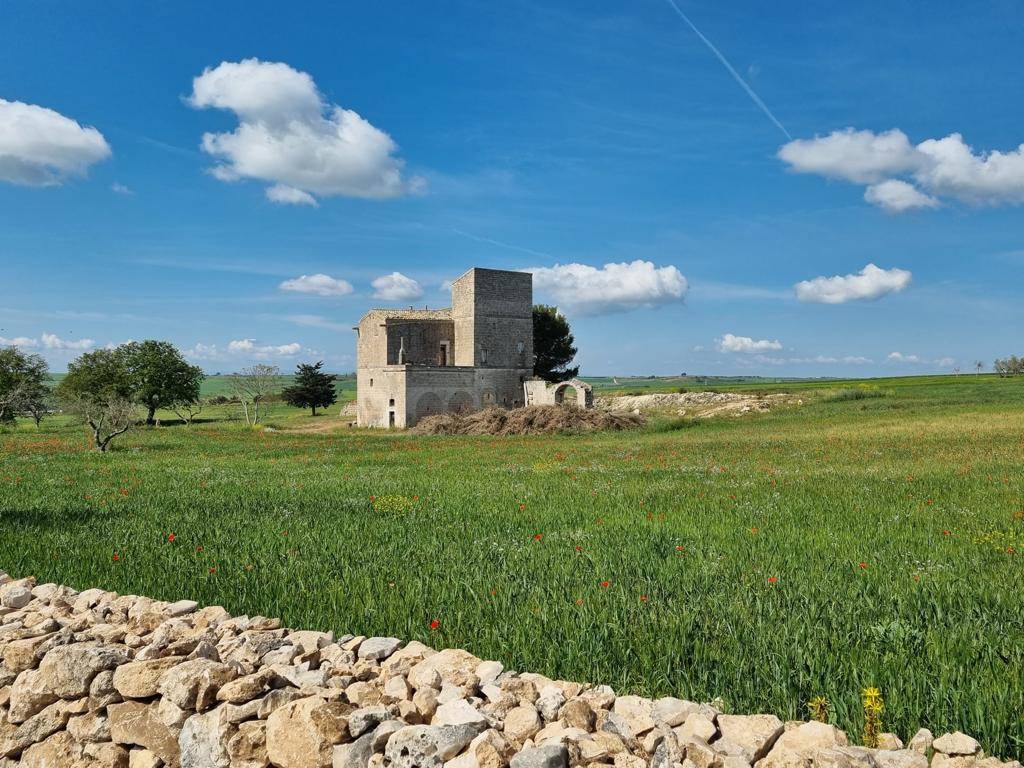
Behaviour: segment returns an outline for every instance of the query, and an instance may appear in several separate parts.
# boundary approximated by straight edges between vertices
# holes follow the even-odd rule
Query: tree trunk
[[[156,406],[151,403],[148,406],[148,411],[146,420],[146,424],[149,426],[155,425],[155,416]]]
[[[312,406],[311,407],[311,416],[316,416],[316,406],[314,405]]]

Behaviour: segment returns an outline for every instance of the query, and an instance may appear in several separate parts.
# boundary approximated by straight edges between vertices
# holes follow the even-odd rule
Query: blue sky
[[[536,298],[563,306],[573,324],[586,374],[649,374],[878,375],[951,370],[1017,352],[1024,323],[1024,81],[1019,74],[1024,12],[1012,1],[942,5],[901,2],[766,4],[675,0],[706,41],[664,0],[630,2],[509,0],[499,4],[460,2],[311,3],[299,10],[275,3],[6,2],[0,10],[0,338],[39,351],[59,370],[85,347],[145,338],[170,339],[212,373],[268,359],[289,370],[299,360],[324,359],[333,371],[354,368],[354,324],[370,306],[448,304],[444,283],[471,266],[536,270]],[[731,62],[739,83],[706,43]]]

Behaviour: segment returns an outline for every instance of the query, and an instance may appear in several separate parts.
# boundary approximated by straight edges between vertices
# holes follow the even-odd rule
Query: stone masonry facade
[[[472,411],[492,406],[511,408],[524,406],[524,383],[533,375],[532,274],[522,272],[472,268],[452,284],[452,307],[443,309],[372,309],[360,320],[357,330],[357,416],[359,427],[410,427],[422,418],[440,413]]]

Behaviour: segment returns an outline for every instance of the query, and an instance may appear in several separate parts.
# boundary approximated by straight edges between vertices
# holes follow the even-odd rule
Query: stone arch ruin
[[[532,379],[524,382],[525,401],[527,405],[565,405],[565,395],[567,390],[572,389],[576,396],[575,406],[584,409],[593,409],[593,392],[591,386],[579,379],[573,379],[552,385],[548,382],[540,379]]]

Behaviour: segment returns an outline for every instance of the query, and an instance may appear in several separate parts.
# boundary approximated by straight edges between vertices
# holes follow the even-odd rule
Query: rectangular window
[[[390,407],[394,407],[395,403],[395,399],[394,398],[390,398],[389,401],[389,405]]]

